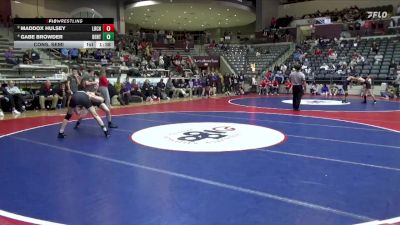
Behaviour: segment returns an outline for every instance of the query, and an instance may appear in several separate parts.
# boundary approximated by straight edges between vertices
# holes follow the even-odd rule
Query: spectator
[[[14,99],[15,107],[18,111],[27,111],[25,110],[26,104],[26,100],[23,95],[23,92],[13,83],[15,82],[11,80],[8,82],[8,86],[6,86],[6,93],[2,93],[8,95],[12,95],[13,99]]]
[[[275,17],[273,17],[272,16],[271,21],[270,27],[272,28],[276,28],[277,24],[277,21]]]
[[[318,85],[314,82],[313,82],[310,88],[310,92],[312,95],[317,94],[318,90]]]
[[[144,95],[146,99],[146,101],[154,102],[152,101],[158,99],[159,100],[160,99],[155,96],[154,95],[154,88],[152,84],[150,83],[149,79],[146,79],[142,86],[142,90]]]
[[[163,100],[165,99],[169,100],[169,98],[166,93],[166,86],[162,78],[161,78],[159,82],[157,83],[156,88],[156,96],[161,99]]]
[[[108,86],[108,89],[111,101],[111,105],[116,105],[115,100],[117,100],[119,97],[117,92],[115,88],[111,83],[111,81]],[[114,98],[115,97],[117,98]]]
[[[321,56],[323,52],[322,51],[321,49],[317,48],[314,52],[315,55],[317,56]]]
[[[31,53],[31,57],[32,63],[41,63],[40,56],[40,54],[34,50],[32,48]]]
[[[87,91],[85,92],[90,92],[94,93],[97,91],[98,87],[98,82],[96,81],[96,77],[93,70],[88,70],[88,74],[83,75],[81,81],[81,86],[82,90]]]
[[[374,57],[374,64],[380,64],[380,63],[383,59],[383,55],[379,54],[376,54]]]
[[[330,92],[328,87],[325,83],[321,89],[321,95],[326,96],[328,96]]]
[[[329,69],[329,66],[324,62],[320,67],[320,69],[327,70]]]
[[[131,92],[130,90],[131,96],[138,96],[143,100],[145,100],[145,96],[144,95],[141,91],[140,85],[136,82],[136,79],[132,79],[131,84]]]
[[[175,88],[176,93],[176,97],[178,97],[178,98],[182,95],[184,97],[186,97],[187,96],[185,91],[186,89],[186,88],[185,84],[181,83],[180,80],[175,80],[177,79],[173,80],[172,81],[172,82]]]
[[[105,103],[110,110],[111,107],[111,101],[109,91],[108,89],[109,81],[104,73],[103,72],[101,76],[99,72],[95,72],[95,75],[99,77],[99,85],[98,90],[104,99],[105,101]]]
[[[113,55],[112,51],[108,51],[105,55],[107,60],[110,61],[112,60],[113,56]]]
[[[47,80],[40,89],[39,92],[39,99],[40,109],[42,110],[46,109],[45,105],[45,101],[52,101],[51,108],[49,109],[54,110],[55,110],[58,102],[58,96],[52,87],[51,81]]]
[[[393,98],[395,97],[396,91],[395,87],[392,85],[387,85],[385,91],[381,91],[381,97],[384,97],[386,99]]]
[[[335,96],[338,95],[339,89],[337,85],[335,84],[337,83],[333,83],[330,87],[330,94],[331,96]]]
[[[337,53],[331,48],[329,48],[327,54],[329,59],[334,60],[337,58]]]
[[[95,53],[94,54],[94,58],[99,61],[103,58],[102,53],[100,49],[97,49]]]
[[[72,94],[78,91],[81,81],[81,77],[78,72],[77,68],[73,68],[72,70],[72,74],[67,77],[66,90],[66,94],[67,100],[66,105],[68,108]]]
[[[284,85],[286,90],[286,93],[289,94],[293,86],[288,77],[285,81]]]
[[[268,82],[270,82],[266,79],[263,79],[260,83],[259,87],[260,87],[259,91],[260,89],[259,95],[268,95],[268,91],[269,93],[268,88],[269,88],[268,86]]]
[[[166,85],[166,92],[168,97],[174,98],[176,95],[177,94],[176,89],[173,83],[171,78],[168,78]]]
[[[271,70],[267,70],[269,71],[266,71],[265,75],[265,79],[271,80],[270,79],[272,75],[272,71]]]
[[[396,15],[400,15],[400,4],[397,6]]]
[[[119,98],[121,105],[129,105],[129,103],[131,95],[131,91],[132,87],[129,81],[129,78],[126,78],[126,80],[123,84],[122,88],[120,92],[120,98]]]
[[[208,76],[205,74],[204,73],[201,77],[200,84],[201,82],[202,92],[201,96],[204,97],[209,97],[210,91],[210,87],[211,79],[208,79]]]
[[[198,97],[200,97],[202,92],[202,89],[201,84],[199,79],[194,79],[192,80],[193,82],[193,87],[192,87],[194,95]]]
[[[62,48],[60,54],[61,52],[61,57],[64,59],[69,59],[69,50],[66,48]]]
[[[395,90],[395,95],[398,97],[400,97],[400,71],[397,71],[397,75],[395,80],[393,81]]]
[[[6,85],[5,83],[1,85],[1,89],[3,97],[6,103],[7,103],[11,106],[12,114],[16,115],[20,115],[20,113],[16,108],[15,100],[14,99],[12,94],[7,91],[7,83]],[[0,110],[2,112],[1,107]],[[4,113],[0,113],[2,114]]]
[[[371,48],[371,51],[375,53],[376,54],[378,54],[379,50],[379,48],[378,44],[374,41]]]
[[[70,50],[70,54],[71,60],[72,60],[76,61],[79,57],[79,50],[77,48],[73,48]]]
[[[189,97],[191,98],[193,94],[192,90],[187,82],[183,79],[183,78],[179,80],[178,87],[184,91],[182,92],[184,97]]]
[[[328,67],[328,69],[327,70],[331,72],[337,71],[336,70],[336,66],[331,62],[329,62]]]
[[[271,93],[272,95],[276,94],[279,95],[279,83],[274,77],[271,83]]]
[[[4,54],[6,63],[8,64],[17,65],[19,64],[19,59],[14,57],[13,49],[14,48],[10,47],[9,48]]]
[[[285,64],[281,64],[280,69],[281,70],[284,75],[287,70],[287,66]]]
[[[4,116],[4,112],[2,110],[2,105],[1,100],[5,97],[2,95],[0,95],[0,118],[1,120]]]
[[[32,64],[31,54],[30,50],[26,50],[23,55],[22,58],[23,64]]]
[[[283,83],[285,79],[284,76],[281,71],[277,71],[277,72],[274,77],[274,78],[278,83],[279,84]]]
[[[66,85],[67,81],[63,82],[62,81],[59,85],[59,86],[55,91],[55,92],[57,95],[59,100],[61,100],[61,104],[58,104],[62,106],[59,108],[64,108],[66,106],[68,97],[67,96],[66,89]]]
[[[120,92],[122,88],[122,83],[120,81],[120,76],[118,76],[117,80],[114,84],[115,89],[117,93],[121,93]]]

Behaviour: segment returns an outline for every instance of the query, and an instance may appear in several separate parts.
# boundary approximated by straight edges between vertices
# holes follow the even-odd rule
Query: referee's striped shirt
[[[293,73],[292,71],[289,77],[290,80],[293,85],[302,85],[305,80],[305,76],[303,72],[298,71],[294,71]]]

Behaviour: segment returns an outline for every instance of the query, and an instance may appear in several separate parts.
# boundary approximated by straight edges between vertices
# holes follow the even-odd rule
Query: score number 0
[[[103,32],[114,32],[114,24],[103,24]]]
[[[105,41],[114,41],[114,24],[103,24],[103,35],[102,40]]]

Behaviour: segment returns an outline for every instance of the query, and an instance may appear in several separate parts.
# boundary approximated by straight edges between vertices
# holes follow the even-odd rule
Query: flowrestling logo
[[[144,129],[134,133],[131,137],[134,142],[147,146],[160,149],[178,151],[201,152],[214,152],[235,151],[248,150],[272,146],[280,143],[285,139],[285,135],[278,131],[269,128],[246,124],[214,122],[201,122],[197,123],[184,123],[163,125]]]

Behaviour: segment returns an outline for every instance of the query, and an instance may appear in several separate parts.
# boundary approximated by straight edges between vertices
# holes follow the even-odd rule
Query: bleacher
[[[314,79],[318,81],[334,81],[341,80],[342,76],[334,71],[329,71],[319,68],[325,63],[332,62],[337,68],[340,61],[344,61],[349,65],[354,51],[362,55],[365,59],[365,63],[360,63],[355,66],[355,75],[365,76],[370,75],[377,83],[382,82],[389,81],[394,79],[394,68],[389,68],[392,61],[399,63],[400,61],[400,44],[397,37],[382,37],[378,38],[361,39],[356,48],[354,45],[354,40],[344,40],[345,45],[344,47],[334,44],[332,44],[320,49],[323,51],[323,55],[319,56],[314,55],[313,49],[310,50],[313,52],[307,52],[306,60],[308,59],[311,70],[315,75]],[[379,47],[378,55],[384,56],[380,62],[376,63],[374,59],[375,53],[371,51],[373,41],[377,43]],[[333,60],[329,59],[326,53],[329,48],[334,49],[337,54],[337,59]],[[293,55],[285,62],[288,64],[293,61]]]
[[[268,67],[272,66],[273,63],[279,58],[287,51],[290,49],[290,45],[268,45],[270,46],[257,47],[254,52],[249,53],[247,57],[248,57],[248,63],[251,64],[255,64],[255,74],[256,72],[265,70]],[[251,68],[247,67],[246,75],[247,74],[252,74]],[[255,56],[257,51],[261,53],[260,54],[259,56]]]
[[[215,48],[209,49],[209,54],[215,54],[219,55],[224,56],[227,61],[235,72],[239,74],[241,72],[247,75],[257,74],[259,70],[262,71],[266,68],[270,66],[287,51],[288,51],[291,45],[257,45],[251,46],[251,50],[246,50],[246,46],[242,45],[235,45],[230,47],[225,51],[219,48]],[[255,64],[255,71],[253,74],[250,64]],[[257,50],[261,54],[257,57],[256,55]]]
[[[11,40],[4,38],[0,35],[0,77],[5,78],[21,78],[44,77],[52,77],[66,68],[59,66],[49,65],[43,64],[39,64],[25,65],[21,64],[16,66],[6,63],[4,53],[9,47],[13,47],[13,43]],[[15,57],[19,58],[20,62],[22,63],[22,57],[25,50],[16,48],[13,51]]]
[[[13,65],[8,64],[5,62],[5,58],[4,53],[10,46],[11,48],[13,44],[7,39],[4,38],[0,36],[0,73],[9,72],[11,72],[13,67]],[[18,57],[22,58],[24,51],[20,49],[14,49],[14,54],[17,58]]]

